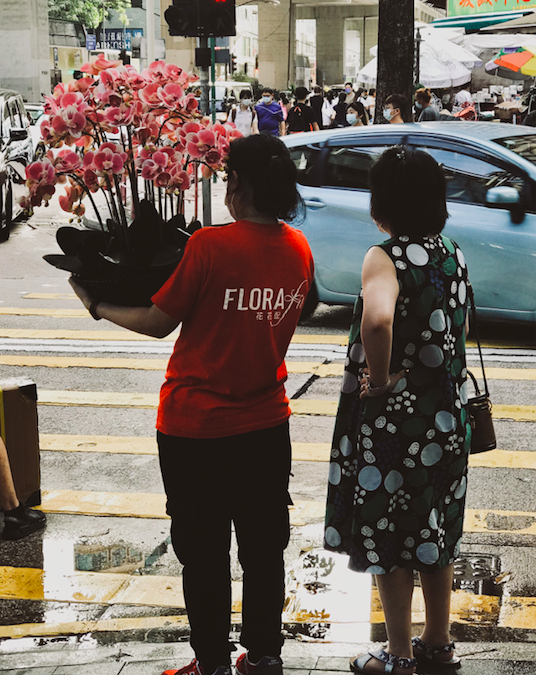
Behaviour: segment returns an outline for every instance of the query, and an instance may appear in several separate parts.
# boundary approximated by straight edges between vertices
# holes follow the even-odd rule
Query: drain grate
[[[454,567],[454,580],[453,589],[468,591],[480,595],[502,596],[502,587],[495,581],[501,571],[501,566],[500,559],[497,555],[487,554],[465,553],[455,560]]]

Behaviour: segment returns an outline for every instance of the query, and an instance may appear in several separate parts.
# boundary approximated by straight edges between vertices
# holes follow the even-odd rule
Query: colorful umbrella
[[[507,78],[520,79],[531,77],[536,77],[536,46],[521,46],[519,47],[507,47],[503,49],[491,60],[485,66],[486,70]]]

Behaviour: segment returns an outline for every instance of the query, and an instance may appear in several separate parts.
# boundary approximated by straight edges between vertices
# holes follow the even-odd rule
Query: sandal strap
[[[435,646],[425,642],[420,639],[420,637],[412,637],[412,646],[427,655],[432,656],[436,656],[440,654],[449,653],[454,652],[456,648],[454,641],[449,644],[441,646]]]
[[[387,653],[385,650],[381,649],[373,652],[369,652],[370,655],[386,664],[385,665],[384,673],[392,673],[395,667],[406,668],[416,668],[418,664],[417,660],[414,658],[399,657],[395,655]]]

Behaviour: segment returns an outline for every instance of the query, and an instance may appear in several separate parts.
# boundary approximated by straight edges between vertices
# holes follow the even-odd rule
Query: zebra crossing
[[[27,293],[23,301],[56,304],[52,307],[0,307],[0,317],[11,316],[11,327],[0,327],[0,377],[4,378],[24,374],[38,383],[39,409],[43,424],[40,439],[43,467],[43,508],[49,515],[49,525],[44,534],[37,562],[25,566],[0,542],[0,598],[61,607],[64,613],[45,609],[39,621],[21,619],[0,628],[0,638],[57,635],[166,626],[187,626],[180,580],[167,558],[164,490],[148,478],[146,490],[139,472],[156,470],[156,443],[148,422],[158,404],[158,373],[163,374],[177,333],[161,341],[109,327],[97,330],[84,309],[61,306],[74,300],[71,294]],[[296,543],[288,564],[298,566],[303,555],[320,547],[331,432],[337,405],[337,392],[346,352],[347,336],[319,333],[296,333],[286,356],[291,401],[294,471],[291,522]],[[486,481],[494,471],[521,478],[536,470],[535,434],[536,406],[533,396],[509,401],[506,394],[494,404],[494,419],[506,429],[501,438],[508,441],[497,450],[470,458],[476,481]],[[468,507],[464,529],[471,542],[478,539],[480,547],[499,538],[513,537],[518,546],[533,546],[536,533],[536,509],[519,508],[514,494],[510,508],[503,508],[490,493],[488,502]],[[479,618],[475,625],[494,625],[513,630],[536,630],[536,614],[533,596],[477,593],[458,588],[453,609],[453,619],[463,625],[472,613]],[[491,388],[496,383],[514,384],[522,392],[536,381],[536,350],[526,346],[486,344],[484,351]],[[369,592],[365,619],[348,618],[347,610],[310,610],[302,593],[289,598],[286,616],[288,623],[383,624],[383,616],[373,587]],[[116,545],[100,532],[124,533],[147,531],[160,534],[162,555],[127,546],[120,536]],[[153,615],[107,617],[110,607],[151,608]],[[233,623],[239,622],[241,586],[238,578],[233,583]],[[68,608],[81,605],[99,608],[97,617],[77,617]],[[476,347],[471,344],[468,351],[469,364],[477,376],[481,375],[476,360]],[[35,317],[35,328],[12,327],[18,317]],[[106,476],[106,487],[90,484],[98,465]],[[414,609],[414,622],[422,615],[422,598],[417,591]],[[514,439],[519,428],[528,440],[520,451]],[[125,415],[119,434],[114,428],[115,415]],[[143,427],[143,432],[123,433],[129,425]],[[107,385],[129,376],[124,388]],[[153,560],[168,560],[160,572]],[[102,561],[98,571],[91,567],[95,558]],[[90,529],[96,543],[84,531]],[[102,383],[98,390],[88,384]]]

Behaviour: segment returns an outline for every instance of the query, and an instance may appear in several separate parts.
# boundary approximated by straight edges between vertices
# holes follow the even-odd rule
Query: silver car
[[[21,210],[17,199],[25,193],[25,168],[32,161],[34,153],[33,144],[29,132],[30,125],[21,94],[12,90],[0,89],[0,241],[6,240],[9,236],[9,230],[12,220]]]
[[[283,138],[298,169],[299,189],[305,203],[306,215],[303,223],[292,223],[306,235],[312,250],[316,266],[315,285],[307,301],[303,316],[310,315],[319,301],[329,304],[353,304],[360,288],[362,261],[368,248],[384,238],[371,220],[368,171],[375,159],[388,147],[398,144],[406,144],[429,152],[444,168],[447,180],[448,219],[444,233],[458,243],[466,257],[480,315],[485,319],[536,322],[536,129],[506,124],[466,122],[427,122],[419,124],[382,125],[298,134]]]

